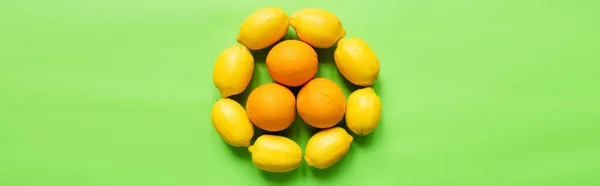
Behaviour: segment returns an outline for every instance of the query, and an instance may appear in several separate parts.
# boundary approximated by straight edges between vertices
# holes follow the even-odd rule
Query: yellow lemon
[[[369,87],[365,88],[359,89],[350,94],[347,103],[346,113],[345,117],[347,126],[351,131],[358,135],[366,135],[374,131],[378,124],[380,120],[381,112],[381,103],[380,99],[376,94],[373,88]]]
[[[346,35],[346,32],[337,16],[330,12],[321,9],[313,8],[305,8],[291,15],[289,20],[291,25],[295,30],[299,39],[307,43],[316,48],[328,48],[333,46],[338,40]]]
[[[304,158],[309,166],[314,167],[320,169],[324,169],[329,167],[333,165],[339,161],[346,154],[350,147],[353,137],[346,132],[344,128],[338,127],[334,127],[332,128],[326,129],[318,132],[311,137],[308,142],[306,148],[306,154]]]
[[[250,49],[255,50],[263,49],[273,45],[278,41],[281,40],[286,33],[289,27],[289,22],[287,14],[279,7],[270,6],[260,9],[253,13],[242,22],[237,39],[238,42],[245,45]]]
[[[214,105],[211,113],[211,117],[213,125],[217,132],[224,141],[230,145],[236,147],[248,147],[252,138],[254,134],[254,130],[253,126],[248,117],[244,109],[240,104],[233,100],[228,98],[220,98]]]
[[[224,98],[242,93],[247,87],[252,77],[254,69],[254,58],[246,47],[242,45],[237,45],[226,48],[218,57],[213,69],[213,82]]]
[[[293,170],[297,168],[301,162],[302,158],[302,151],[300,147],[297,143],[286,137],[266,134],[264,134],[257,138],[254,144],[247,149],[251,152],[252,160],[253,164],[258,168],[265,171],[274,172],[287,172]]]
[[[378,78],[380,67],[379,61],[373,50],[361,39],[357,38],[351,38],[347,39],[340,39],[337,47],[334,53],[334,59],[337,67],[343,76],[353,84],[361,86],[371,86]]]

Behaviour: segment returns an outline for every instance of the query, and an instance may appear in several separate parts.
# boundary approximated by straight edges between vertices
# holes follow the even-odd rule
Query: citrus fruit
[[[255,166],[260,169],[265,171],[274,172],[287,172],[296,169],[300,164],[302,160],[302,151],[300,147],[297,143],[290,139],[282,136],[278,136],[274,135],[264,134],[257,138],[254,144],[248,148],[251,154],[252,161]]]
[[[248,118],[246,113],[244,109],[240,104],[233,100],[228,98],[222,98],[214,103],[211,114],[211,118],[213,126],[222,139],[228,144],[235,147],[248,147],[252,138],[254,134],[254,129],[252,124]]]
[[[381,102],[379,98],[376,94],[373,88],[369,87],[356,90],[352,93],[350,95],[347,102],[347,107],[345,117],[346,124],[349,129],[354,133],[358,135],[366,135],[374,131],[378,124],[380,119],[381,113]]]
[[[245,19],[240,26],[239,33],[236,40],[250,49],[255,50],[263,49],[271,46],[283,38],[283,37],[287,32],[289,25],[288,17],[284,10],[279,7],[273,6],[269,6],[258,10]]]
[[[341,73],[347,80],[356,85],[363,86],[371,86],[377,80],[380,69],[380,65],[377,57],[373,51],[362,39],[356,38],[350,38],[348,39],[342,39],[338,42],[338,46],[334,52],[334,59],[337,67]]]
[[[338,40],[346,35],[346,32],[337,16],[330,12],[321,9],[313,8],[305,8],[291,15],[289,20],[290,24],[295,30],[299,39],[307,43],[316,48],[328,48],[333,46]]]
[[[290,126],[294,120],[296,115],[295,104],[295,98],[292,92],[287,88],[276,83],[268,83],[255,88],[249,95],[246,104],[246,111],[250,120],[258,127],[264,130],[274,132],[283,130]]]
[[[297,96],[297,109],[300,117],[308,124],[317,128],[327,128],[332,127],[343,119],[346,107],[346,102],[344,94],[338,85],[331,80],[324,78],[315,78],[302,87]]]
[[[254,69],[254,61],[253,57],[247,48],[242,45],[236,45],[227,48],[221,52],[217,59],[213,69],[213,82],[220,92],[222,97],[228,97],[242,93],[247,87],[252,77]]]
[[[347,131],[340,127],[334,127],[332,128],[326,129],[318,132],[313,135],[309,140],[306,147],[306,153],[304,158],[309,166],[314,167],[320,169],[324,169],[329,167],[333,165],[343,158],[348,151],[353,140],[353,137],[346,132]]]
[[[290,87],[296,87],[304,84],[314,77],[318,69],[318,59],[317,54],[313,48],[304,42],[296,40],[286,40],[275,45],[269,52],[266,58],[266,65],[270,75],[277,82]]]

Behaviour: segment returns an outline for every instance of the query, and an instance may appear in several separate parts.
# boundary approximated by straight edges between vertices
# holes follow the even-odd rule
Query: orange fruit
[[[276,83],[268,83],[255,88],[249,95],[246,104],[246,111],[249,118],[253,124],[262,129],[267,131],[274,132],[280,131],[285,129],[291,125],[295,118],[296,113],[295,104],[295,97],[289,89]]]
[[[292,87],[296,87],[304,84],[310,80],[316,75],[318,68],[318,59],[317,54],[311,46],[304,42],[297,40],[286,40],[279,43],[270,50],[266,58],[266,65],[269,73],[275,81],[281,84]]]
[[[317,128],[329,128],[334,126],[341,121],[344,116],[346,105],[346,99],[340,87],[334,81],[324,78],[315,78],[307,83],[299,92],[297,96],[297,109],[300,116],[307,124]]]

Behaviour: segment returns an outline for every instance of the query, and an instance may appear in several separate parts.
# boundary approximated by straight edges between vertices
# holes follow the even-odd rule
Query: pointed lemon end
[[[342,46],[344,44],[345,40],[344,38],[340,38],[337,43],[338,47],[338,49],[342,47],[339,46]]]
[[[242,39],[241,34],[238,34],[236,38],[236,40],[239,44],[243,44],[242,41]]]
[[[241,144],[241,147],[248,147],[249,149],[250,145],[250,140],[245,140],[247,141],[243,141]]]
[[[340,31],[340,38],[344,38],[346,34],[346,32],[344,28],[341,28]]]
[[[360,136],[364,136],[367,135],[367,131],[366,133],[364,129],[361,129],[361,130],[357,132],[359,133],[355,133]]]
[[[307,156],[304,157],[304,158],[308,165],[312,167],[314,167],[314,162],[311,160],[312,159]]]
[[[222,93],[221,94],[222,98],[227,98],[236,94],[233,93],[225,90],[220,92]]]
[[[375,90],[371,87],[365,87],[367,88],[362,88],[366,91],[371,92],[375,92]]]
[[[288,19],[290,25],[294,25],[296,22],[298,16],[298,12],[294,12],[296,13],[291,14]]]

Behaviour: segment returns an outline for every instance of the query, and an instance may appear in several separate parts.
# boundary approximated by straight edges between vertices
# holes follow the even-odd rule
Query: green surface
[[[214,1],[168,0],[145,1],[138,0],[9,0],[0,2],[0,186],[110,186],[265,185],[269,184],[294,185],[481,185],[490,186],[523,185],[600,186],[600,66],[599,1],[537,0],[398,0],[346,1],[342,0],[263,1],[233,0]],[[211,81],[212,65],[221,50],[234,44],[239,24],[250,13],[266,5],[279,5],[290,14],[304,7],[316,7],[328,10],[339,16],[350,37],[360,37],[369,43],[381,60],[381,73],[375,87],[383,102],[382,120],[376,132],[366,137],[357,137],[346,157],[329,170],[313,170],[304,163],[295,171],[285,174],[263,173],[254,167],[245,149],[228,147],[219,137],[211,125],[209,112],[218,94]],[[339,83],[347,95],[351,89],[333,66],[331,50],[319,50],[321,62],[318,76],[330,78]],[[313,131],[298,118],[289,131],[282,132],[304,147]],[[272,81],[264,66],[265,51],[256,53],[257,63],[252,87]]]

